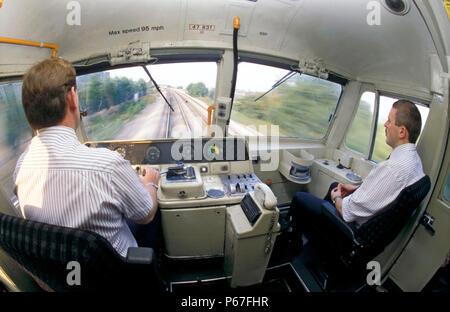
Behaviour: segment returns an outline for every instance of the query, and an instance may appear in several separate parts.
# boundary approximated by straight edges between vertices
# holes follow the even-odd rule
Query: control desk
[[[233,206],[239,206],[245,195],[255,190],[255,186],[261,182],[254,172],[245,140],[237,138],[205,138],[188,140],[166,140],[133,142],[129,141],[117,142],[98,142],[88,143],[90,147],[108,148],[117,152],[130,162],[136,173],[140,174],[144,165],[160,170],[160,175],[157,194],[158,208],[161,212],[161,218],[166,254],[170,258],[199,258],[224,256],[227,209]]]

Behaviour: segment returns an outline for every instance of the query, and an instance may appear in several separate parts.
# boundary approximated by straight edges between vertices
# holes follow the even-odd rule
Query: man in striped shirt
[[[296,193],[291,204],[290,210],[293,220],[293,236],[292,240],[301,243],[301,234],[310,222],[321,222],[322,215],[321,206],[325,200],[331,202],[346,222],[355,222],[360,225],[367,221],[396,199],[402,189],[414,183],[424,176],[421,160],[416,150],[415,142],[419,136],[421,127],[421,116],[415,104],[406,100],[399,100],[393,104],[389,114],[388,119],[385,123],[386,142],[393,150],[389,158],[375,166],[360,186],[344,185],[336,182],[331,185],[327,194],[323,200],[307,193],[300,192]],[[295,242],[294,249],[298,250],[302,247]]]
[[[33,66],[24,76],[22,90],[22,100],[26,118],[36,134],[23,154],[19,158],[13,177],[20,206],[23,217],[31,220],[63,226],[88,230],[98,233],[107,239],[120,255],[125,257],[129,247],[136,247],[137,243],[127,223],[128,218],[140,224],[149,224],[155,217],[157,210],[156,190],[159,174],[156,170],[147,169],[144,175],[138,176],[127,161],[116,152],[101,148],[89,148],[78,141],[75,131],[80,123],[80,118],[75,69],[69,62],[59,58],[52,58]]]

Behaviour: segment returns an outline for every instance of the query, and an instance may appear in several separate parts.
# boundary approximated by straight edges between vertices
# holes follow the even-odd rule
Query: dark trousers
[[[330,185],[328,192],[323,200],[311,194],[303,192],[299,192],[295,193],[294,197],[291,203],[289,211],[289,215],[292,216],[292,234],[295,239],[301,240],[301,235],[306,232],[311,224],[320,224],[323,218],[321,206],[324,201],[332,202],[331,199],[331,192],[333,188],[337,187],[338,183],[339,182],[335,182]]]
[[[154,248],[155,252],[161,248],[162,244],[162,236],[161,217],[161,213],[159,209],[158,209],[153,219],[150,223],[146,224],[136,224],[133,220],[125,219],[130,229],[136,240],[139,247],[149,247]]]

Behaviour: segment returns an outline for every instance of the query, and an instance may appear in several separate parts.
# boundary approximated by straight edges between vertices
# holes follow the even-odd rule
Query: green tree
[[[147,85],[143,79],[140,79],[137,83],[137,88],[139,93],[139,97],[145,96],[147,93]]]
[[[208,95],[208,90],[203,82],[200,82],[196,83],[192,83],[187,86],[187,90],[188,94],[194,97],[204,97]]]
[[[119,104],[120,103],[132,99],[135,92],[135,89],[133,81],[125,77],[120,77],[117,82],[118,84],[117,89],[118,87],[118,92],[120,100]]]
[[[115,79],[108,79],[104,85],[104,93],[108,107],[110,107],[119,103],[117,88],[117,80]]]
[[[334,112],[340,94],[341,88],[337,85],[311,77],[298,75],[292,78],[287,82],[266,95],[255,102],[256,97],[263,93],[246,96],[236,100],[233,109],[251,119],[246,122],[254,121],[258,124],[264,124],[268,123],[280,126],[280,134],[311,139],[317,139],[322,137],[326,132],[328,128],[330,118]]]
[[[104,97],[104,87],[98,76],[93,76],[89,81],[87,84],[87,109],[88,113],[94,113],[101,110],[103,105],[107,101],[103,99]]]

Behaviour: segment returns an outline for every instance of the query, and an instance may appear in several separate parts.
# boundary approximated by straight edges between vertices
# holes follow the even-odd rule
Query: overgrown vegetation
[[[341,92],[340,86],[327,81],[303,75],[297,75],[284,84],[273,90],[257,101],[255,101],[262,93],[251,94],[242,96],[235,99],[231,118],[243,124],[256,126],[265,125],[270,129],[270,125],[278,125],[280,136],[298,137],[308,139],[320,139],[326,134]],[[369,147],[372,117],[371,107],[369,103],[361,101],[359,109],[346,139],[346,143],[348,147],[363,154],[367,153]],[[376,134],[376,144],[371,158],[377,161],[383,161],[389,154],[391,149],[385,142],[383,121],[379,121]]]
[[[107,72],[102,72],[79,77],[77,81],[79,92],[80,107],[87,110],[88,115],[83,122],[86,132],[88,138],[92,140],[104,140],[113,138],[123,127],[125,123],[131,120],[145,108],[147,104],[155,101],[155,96],[151,95],[147,95],[151,87],[148,87],[143,78],[136,82],[125,77],[115,78],[111,78]]]
[[[102,110],[104,110],[131,100],[136,97],[139,98],[147,94],[147,85],[143,79],[136,82],[125,77],[115,78],[110,78],[108,72],[104,72],[78,77],[77,82],[79,93],[79,100],[82,108],[87,110],[88,115]]]
[[[371,125],[373,113],[372,111],[371,104],[363,100],[360,101],[358,110],[350,128],[346,140],[346,145],[350,148],[363,154],[367,154],[369,147],[369,143],[371,140]],[[385,160],[391,151],[391,147],[388,146],[385,141],[385,135],[384,124],[385,120],[378,120],[374,149],[372,155],[372,159],[378,162]]]
[[[156,98],[150,95],[141,97],[137,102],[132,101],[134,100],[125,102],[116,107],[109,108],[87,117],[84,121],[85,130],[88,138],[98,140],[107,140],[116,136],[123,127],[126,122],[130,121],[146,107],[148,103],[153,103]]]
[[[313,139],[318,139],[325,135],[341,91],[341,87],[327,81],[316,79],[306,76],[295,76],[256,102],[254,101],[261,93],[244,95],[235,99],[233,107],[232,119],[247,125],[279,125],[280,135]],[[111,79],[107,73],[100,73],[79,77],[77,82],[79,91],[80,102],[88,112],[88,117],[83,120],[89,138],[100,140],[110,138],[119,132],[125,123],[131,120],[144,109],[147,104],[155,101],[155,95],[147,95],[152,87],[147,85],[143,80],[136,82],[126,78],[115,78]],[[0,86],[0,100],[1,112],[0,117],[4,126],[0,140],[2,145],[13,149],[31,137],[32,132],[26,120],[21,103],[21,83],[13,83]],[[372,111],[369,103],[361,101],[357,117],[353,123],[346,139],[346,144],[350,148],[365,154],[368,148],[370,139],[370,126],[372,119]],[[384,124],[380,119],[376,134],[376,143],[372,158],[377,161],[383,161],[391,151],[390,147],[385,143]],[[208,90],[203,83],[193,83],[188,86],[188,93],[210,105],[214,96],[214,89]]]
[[[340,86],[324,80],[313,79],[312,77],[296,75],[289,82],[282,85],[255,102],[255,99],[262,94],[260,93],[248,95],[235,99],[235,100],[232,108],[243,115],[233,113],[232,118],[240,122],[247,124],[260,125],[262,120],[269,124],[278,125],[280,130],[280,135],[305,138],[310,139],[321,139],[325,134],[339,98],[341,90]],[[242,120],[242,115],[246,116],[247,120]]]
[[[194,97],[206,97],[208,94],[208,89],[203,82],[199,82],[195,83],[190,83],[187,87],[186,89],[188,94]]]

